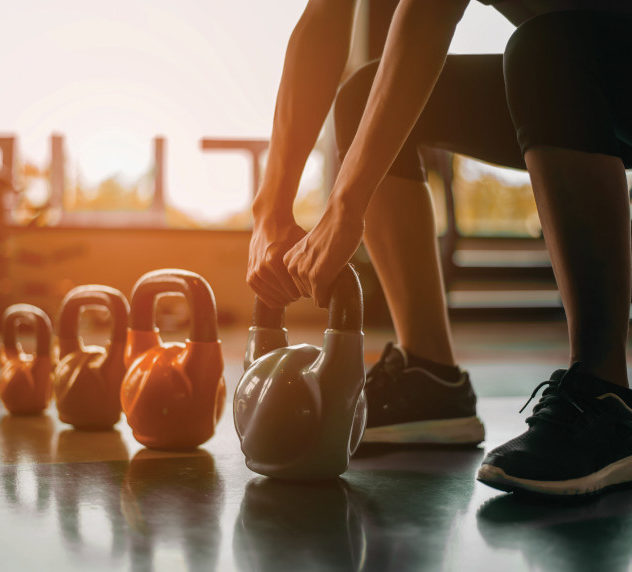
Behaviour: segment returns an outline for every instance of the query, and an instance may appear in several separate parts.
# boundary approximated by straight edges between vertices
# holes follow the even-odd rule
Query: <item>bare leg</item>
[[[399,343],[408,351],[415,355],[448,365],[455,365],[436,235],[433,204],[429,187],[425,183],[388,175],[375,192],[366,212],[364,242],[368,250],[385,293]]]
[[[630,303],[630,224],[629,201],[624,168],[619,158],[610,156],[549,147],[537,147],[527,151],[525,158],[529,170],[546,242],[567,316],[571,350],[570,362],[581,361],[590,373],[627,388],[626,351]]]

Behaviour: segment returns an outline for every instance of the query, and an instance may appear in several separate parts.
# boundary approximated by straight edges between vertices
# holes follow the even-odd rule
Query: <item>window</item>
[[[455,154],[453,189],[454,193],[456,222],[460,233],[466,236],[524,236],[539,237],[542,232],[531,186],[527,172],[494,166]]]
[[[0,108],[0,131],[17,134],[26,192],[20,198],[15,223],[58,224],[50,191],[50,134],[59,133],[65,135],[65,184],[61,206],[71,211],[141,209],[147,200],[147,189],[152,187],[151,139],[162,134],[168,142],[164,185],[167,226],[243,227],[248,225],[233,219],[247,208],[248,172],[237,155],[213,159],[201,153],[199,142],[203,136],[269,138],[276,94],[288,38],[307,1],[281,0],[272,5],[248,0],[193,2],[111,0],[106,3],[88,3],[78,0],[59,0],[53,9],[38,0],[23,0],[3,15],[4,32],[0,41],[0,64],[6,77],[21,78],[3,93]]]

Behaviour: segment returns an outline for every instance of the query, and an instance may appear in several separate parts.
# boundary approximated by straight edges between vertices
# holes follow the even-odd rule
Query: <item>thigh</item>
[[[395,161],[390,172],[399,176],[412,177],[419,173],[418,146],[437,147],[508,167],[525,168],[523,157],[518,144],[506,101],[503,73],[503,54],[487,54],[483,55],[448,55],[443,69],[428,102]],[[371,89],[379,61],[373,61],[360,69],[342,86],[336,99],[335,110],[336,135],[339,154],[342,160],[353,139]]]
[[[506,98],[503,71],[503,54],[482,54],[478,55],[449,55],[433,92],[412,133],[413,138],[423,144],[445,149],[504,166],[522,169],[526,168],[509,111]]]
[[[596,51],[596,64],[605,93],[612,112],[613,128],[619,144],[619,155],[628,169],[632,168],[632,16],[628,15],[609,16],[602,17],[596,25],[596,42],[599,47]]]
[[[519,27],[508,42],[504,64],[508,101],[520,144],[523,151],[535,146],[551,146],[620,157],[628,168],[632,165],[632,106],[629,101],[632,88],[632,39],[629,32],[632,27],[632,19],[629,15],[604,12],[569,11],[546,14],[534,18]]]

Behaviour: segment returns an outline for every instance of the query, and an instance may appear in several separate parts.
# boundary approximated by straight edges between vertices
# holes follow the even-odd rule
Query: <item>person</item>
[[[632,4],[624,1],[506,0],[494,6],[517,26],[502,55],[447,55],[450,42],[469,0],[400,0],[393,16],[382,57],[359,70],[337,90],[348,53],[354,9],[353,0],[310,0],[290,38],[277,99],[268,163],[253,206],[254,225],[246,281],[268,306],[282,306],[301,296],[312,296],[320,306],[326,306],[334,278],[364,239],[385,292],[399,344],[389,346],[367,377],[368,418],[367,439],[404,441],[477,442],[484,438],[468,376],[455,365],[443,290],[430,194],[416,150],[421,143],[510,167],[528,169],[545,238],[567,317],[570,345],[569,368],[557,370],[533,392],[546,387],[528,420],[528,431],[486,454],[477,479],[501,490],[526,490],[555,495],[583,494],[632,480],[632,394],[627,383],[626,350],[630,300],[630,219],[625,167],[632,167],[632,107],[626,102],[632,83],[630,76]],[[293,220],[292,207],[301,171],[334,98],[337,143],[343,162],[320,220],[307,234]]]

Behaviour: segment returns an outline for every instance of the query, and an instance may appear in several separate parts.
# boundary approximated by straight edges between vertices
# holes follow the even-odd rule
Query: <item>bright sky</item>
[[[153,136],[160,134],[168,137],[168,191],[170,201],[189,212],[211,219],[221,212],[240,209],[247,198],[248,162],[240,157],[210,157],[200,152],[198,142],[201,137],[268,137],[271,127],[275,95],[282,67],[285,47],[292,29],[306,4],[305,0],[276,0],[265,2],[250,0],[113,0],[107,2],[19,0],[4,8],[0,31],[0,68],[3,78],[0,113],[0,131],[18,133],[21,154],[43,166],[49,157],[49,137],[52,132],[65,133],[71,167],[78,164],[86,179],[95,181],[117,173],[126,178],[134,178],[148,167]],[[472,1],[451,46],[454,52],[501,52],[513,27],[492,9]]]

